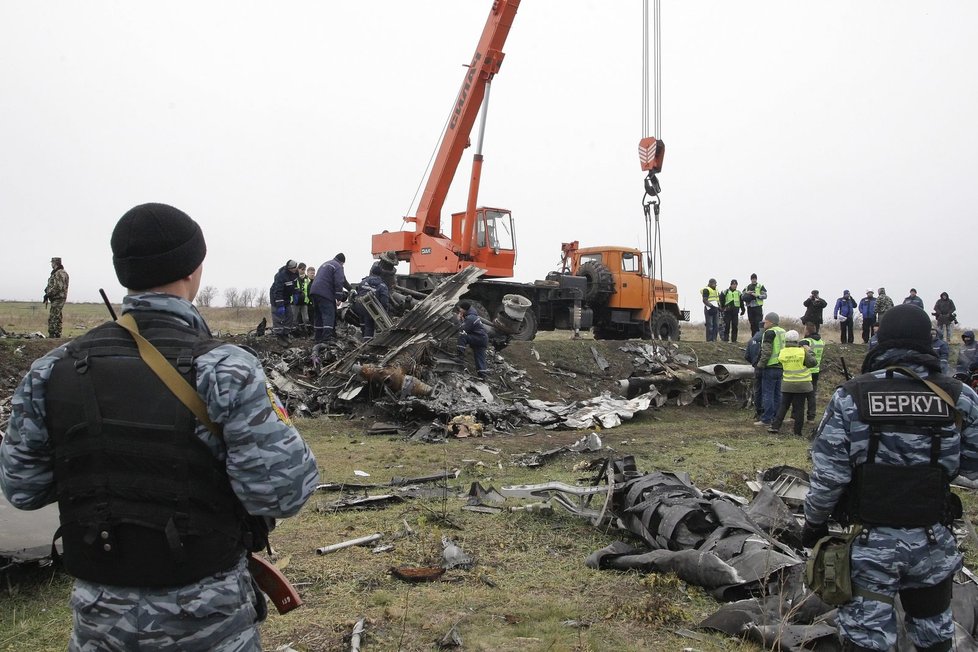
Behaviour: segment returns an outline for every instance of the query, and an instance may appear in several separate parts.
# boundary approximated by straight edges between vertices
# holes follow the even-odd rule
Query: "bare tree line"
[[[223,294],[225,307],[235,308],[256,307],[260,308],[268,305],[268,296],[262,291],[256,288],[250,288],[240,289],[232,287],[224,290]],[[196,299],[198,307],[212,307],[219,292],[216,287],[208,285],[199,289]]]

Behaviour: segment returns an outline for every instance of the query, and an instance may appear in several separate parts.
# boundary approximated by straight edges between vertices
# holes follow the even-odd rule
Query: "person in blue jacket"
[[[387,283],[378,275],[370,274],[362,279],[356,290],[356,298],[353,305],[353,310],[360,320],[361,324],[361,335],[364,342],[369,341],[374,337],[376,328],[375,321],[367,309],[363,304],[363,300],[367,294],[373,293],[384,310],[389,313],[390,307],[390,294]]]
[[[456,313],[461,322],[458,344],[458,351],[459,357],[463,357],[467,347],[472,347],[477,373],[482,378],[487,378],[489,374],[486,361],[486,352],[488,344],[488,334],[479,315],[468,301],[461,301],[458,305]]]
[[[862,319],[862,338],[864,343],[868,344],[872,333],[872,327],[877,323],[876,310],[876,302],[873,289],[867,289],[865,298],[861,299],[858,305],[858,309]]]
[[[338,253],[334,258],[322,264],[318,270],[308,292],[312,298],[314,311],[313,318],[314,343],[320,343],[332,340],[335,336],[335,330],[337,301],[345,299],[351,286],[346,279],[344,269],[345,257],[344,253]]]
[[[851,295],[847,288],[837,300],[833,312],[833,318],[839,322],[840,330],[840,343],[853,343],[854,339],[854,332],[853,325],[857,303]]]
[[[942,373],[948,374],[949,370],[949,347],[947,342],[942,339],[940,332],[936,328],[931,328],[931,337],[933,353],[938,359],[940,363]]]

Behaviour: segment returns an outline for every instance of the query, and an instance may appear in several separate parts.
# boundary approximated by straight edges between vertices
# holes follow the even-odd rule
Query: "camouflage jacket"
[[[838,388],[834,394],[818,427],[811,451],[813,469],[811,477],[811,485],[805,504],[805,517],[810,522],[818,525],[826,522],[845,488],[851,483],[853,467],[866,461],[870,434],[869,426],[860,420],[856,400],[843,388]],[[963,418],[962,428],[955,436],[942,438],[939,461],[952,479],[962,473],[972,477],[978,474],[978,396],[970,387],[964,386],[955,406]],[[876,460],[881,463],[899,465],[926,464],[930,462],[930,436],[898,434],[883,431]],[[892,365],[899,364],[908,351],[895,348],[879,357],[879,362]],[[925,378],[928,374],[927,369],[918,365],[906,365]],[[873,372],[876,377],[884,377],[885,371]]]
[[[224,464],[233,490],[249,514],[283,518],[296,514],[312,493],[319,478],[315,459],[270,389],[258,359],[240,347],[223,344],[196,359],[198,392],[205,401],[210,418],[223,427],[223,441],[198,423],[196,434]],[[261,650],[256,623],[262,619],[264,598],[255,594],[244,557],[235,566],[185,586],[159,589],[99,585],[77,579],[70,598],[73,609],[86,613],[86,618],[76,618],[71,649],[102,648],[110,642],[118,649],[195,650]],[[62,347],[35,361],[13,396],[9,428],[0,446],[0,485],[9,501],[19,509],[36,509],[55,500],[54,454],[45,424],[45,388],[54,363],[66,353]],[[190,302],[170,295],[150,293],[126,296],[122,312],[146,310],[168,313],[209,335],[205,322]],[[137,604],[149,620],[135,628],[128,615]]]
[[[226,466],[234,490],[249,514],[284,518],[296,514],[314,489],[319,477],[315,459],[269,387],[260,363],[252,354],[234,345],[224,344],[197,358],[197,390],[206,403],[210,418],[224,428],[224,443],[211,434],[204,425],[198,425],[197,434]],[[0,483],[6,496],[14,506],[24,509],[38,508],[54,500],[53,456],[45,424],[45,385],[54,363],[65,354],[62,346],[34,362],[13,396],[9,429],[0,446]],[[174,296],[150,293],[125,296],[122,312],[149,310],[168,313],[209,335],[207,326],[192,304]]]
[[[894,307],[891,297],[885,294],[881,294],[877,297],[875,310],[878,317],[882,317],[886,311]]]
[[[50,275],[46,286],[44,292],[47,298],[51,300],[62,300],[66,299],[69,283],[69,276],[62,266],[52,271]]]

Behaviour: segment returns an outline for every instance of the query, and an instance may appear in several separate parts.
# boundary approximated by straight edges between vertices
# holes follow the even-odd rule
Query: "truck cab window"
[[[639,257],[631,253],[622,253],[622,272],[641,273],[641,262]]]

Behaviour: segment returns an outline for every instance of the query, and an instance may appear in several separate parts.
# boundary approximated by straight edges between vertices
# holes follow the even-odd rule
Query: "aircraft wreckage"
[[[681,405],[727,401],[746,402],[750,387],[742,381],[754,377],[750,365],[696,365],[694,356],[680,354],[675,344],[627,341],[619,349],[633,355],[632,374],[617,383],[623,398],[606,393],[584,401],[551,402],[532,399],[527,374],[496,356],[488,383],[466,372],[465,362],[455,354],[458,323],[451,313],[470,283],[484,272],[470,267],[446,280],[413,308],[368,341],[362,341],[352,327],[339,328],[336,342],[311,348],[289,347],[284,352],[260,352],[269,379],[292,413],[307,416],[357,413],[365,406],[382,411],[401,428],[413,432],[435,420],[444,424],[459,415],[471,415],[480,423],[506,431],[528,423],[550,428],[612,428],[638,412],[670,403]],[[490,334],[490,353],[507,346],[514,319],[502,313],[494,321],[483,320]],[[591,347],[596,373],[604,373],[609,365],[596,348]],[[573,377],[577,374],[555,365],[552,374]]]

